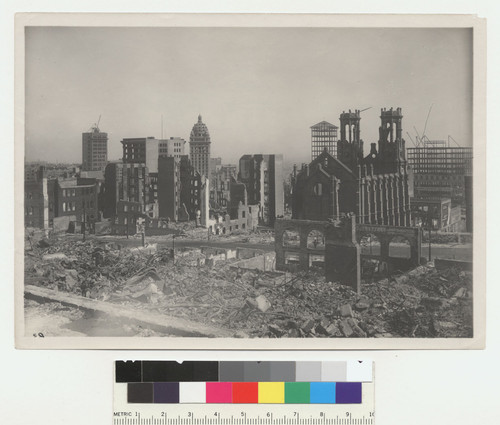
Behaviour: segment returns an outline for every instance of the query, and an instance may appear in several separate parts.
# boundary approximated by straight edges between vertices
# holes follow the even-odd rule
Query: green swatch
[[[306,404],[310,403],[310,382],[285,382],[285,403],[289,404],[293,403]]]

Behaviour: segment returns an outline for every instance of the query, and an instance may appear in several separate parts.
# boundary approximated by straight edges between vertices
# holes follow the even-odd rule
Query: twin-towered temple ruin
[[[405,153],[405,142],[402,137],[402,108],[381,109],[378,148],[374,142],[367,157],[363,153],[363,142],[360,137],[360,110],[344,112],[340,115],[340,138],[337,143],[337,157],[332,156],[326,149],[309,164],[304,166],[292,179],[293,198],[292,203],[292,218],[304,220],[324,220],[333,219],[349,213],[355,213],[358,223],[398,226],[410,226],[410,203],[407,165]]]

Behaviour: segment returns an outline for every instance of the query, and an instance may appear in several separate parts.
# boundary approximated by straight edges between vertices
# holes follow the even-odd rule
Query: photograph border
[[[470,15],[363,15],[305,14],[152,14],[56,13],[18,13],[15,19],[15,116],[14,165],[15,213],[14,233],[15,265],[15,325],[16,347],[24,349],[139,349],[210,350],[341,350],[404,349],[480,349],[485,347],[486,323],[486,58],[486,20]],[[473,153],[474,235],[473,250],[473,338],[284,338],[280,339],[258,338],[252,339],[175,337],[62,337],[32,338],[24,335],[24,195],[25,87],[25,30],[27,26],[138,27],[325,27],[350,28],[471,28],[473,33]]]

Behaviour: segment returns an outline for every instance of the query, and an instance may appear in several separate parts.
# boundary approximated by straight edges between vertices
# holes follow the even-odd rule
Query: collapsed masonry
[[[276,269],[288,271],[308,270],[316,262],[323,263],[326,281],[335,281],[351,287],[359,294],[361,290],[361,258],[375,258],[385,263],[387,271],[396,270],[405,270],[420,265],[421,239],[421,229],[417,228],[362,224],[356,224],[355,215],[350,215],[335,221],[289,220],[277,220],[275,224],[275,235]],[[391,256],[390,245],[395,240],[405,240],[409,249],[409,258]],[[367,236],[370,240],[375,239],[380,243],[378,252],[362,252],[360,241]]]
[[[462,271],[453,265],[430,264],[418,267],[406,273],[375,281],[364,281],[362,296],[335,281],[327,280],[317,268],[293,273],[279,273],[274,270],[273,253],[247,249],[223,250],[210,247],[182,251],[176,248],[175,259],[160,245],[157,250],[129,249],[114,243],[101,244],[94,240],[78,241],[62,239],[36,245],[25,251],[26,329],[33,329],[47,336],[59,336],[76,331],[91,336],[201,336],[257,338],[428,337],[472,337],[472,274],[468,271]]]

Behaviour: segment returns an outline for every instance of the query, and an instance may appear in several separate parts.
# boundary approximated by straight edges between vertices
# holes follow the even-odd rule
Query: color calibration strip
[[[223,362],[209,361],[205,362],[191,361],[180,363],[173,361],[142,361],[130,362],[116,361],[115,366],[115,383],[127,383],[127,404],[184,404],[188,403],[197,404],[221,403],[226,404],[362,404],[363,382],[372,382],[372,362]]]
[[[354,404],[362,403],[362,383],[358,382],[218,382],[200,383],[196,382],[160,382],[156,383],[128,383],[127,394],[127,403],[155,403],[224,403],[248,404],[252,403],[273,404]]]

